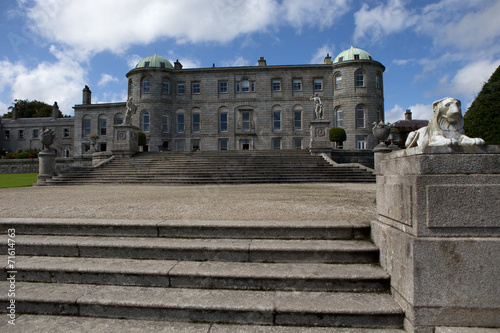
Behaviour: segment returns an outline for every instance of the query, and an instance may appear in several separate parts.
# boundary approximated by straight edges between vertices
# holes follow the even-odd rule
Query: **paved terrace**
[[[290,220],[346,220],[367,221],[376,218],[376,184],[300,184],[224,185],[186,186],[127,186],[123,185],[109,186],[34,187],[0,189],[0,217],[47,218],[137,219],[196,220],[269,220],[283,221]]]

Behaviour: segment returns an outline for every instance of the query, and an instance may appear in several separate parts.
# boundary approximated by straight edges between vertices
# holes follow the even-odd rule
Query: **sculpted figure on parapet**
[[[319,96],[318,93],[316,93],[309,99],[312,100],[313,100],[315,104],[315,111],[316,119],[323,119],[323,105]]]
[[[137,107],[132,101],[134,99],[131,97],[130,96],[126,104],[125,123],[130,125],[132,116],[133,115],[136,113]]]
[[[484,145],[485,141],[480,138],[471,138],[465,135],[463,127],[464,122],[461,110],[461,104],[459,100],[449,97],[433,102],[433,115],[430,120],[428,126],[422,128],[409,134],[405,144],[408,149],[417,146],[423,147],[430,146],[448,146],[459,145],[463,146],[470,145]]]

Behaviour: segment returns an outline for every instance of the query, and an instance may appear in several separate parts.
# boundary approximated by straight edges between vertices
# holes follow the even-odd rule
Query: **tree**
[[[464,130],[467,136],[472,137],[479,137],[484,139],[488,145],[500,145],[500,65],[485,84],[480,92],[469,108],[464,117]]]
[[[138,145],[143,147],[144,151],[146,151],[147,141],[147,137],[145,133],[141,131],[138,131]]]
[[[5,118],[12,118],[12,111],[15,107],[17,110],[17,118],[27,118],[48,117],[52,117],[52,106],[40,101],[35,100],[31,101],[27,100],[14,100],[13,106],[11,106],[8,108],[10,111],[2,117]],[[59,111],[58,117],[63,117],[61,111]]]
[[[329,131],[329,140],[337,143],[337,147],[338,147],[342,146],[342,142],[346,140],[346,133],[344,129],[340,127],[332,127]]]

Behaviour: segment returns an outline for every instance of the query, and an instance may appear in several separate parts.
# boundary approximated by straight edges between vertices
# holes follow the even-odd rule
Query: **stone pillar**
[[[326,151],[330,151],[332,148],[332,144],[329,140],[329,128],[331,121],[325,120],[312,120],[309,125],[310,129],[310,142],[309,149],[311,153],[321,153]]]
[[[405,326],[406,332],[433,333],[436,327],[500,327],[500,146],[451,147],[428,147],[423,150],[419,147],[392,152],[380,163],[380,173],[377,177],[377,205],[378,219],[372,222],[372,239],[379,248],[381,265],[391,276],[391,289],[393,296],[406,312]]]
[[[112,152],[114,156],[128,157],[132,156],[139,152],[138,139],[138,134],[139,128],[133,125],[129,124],[120,124],[118,125],[114,125],[114,139]]]
[[[49,149],[45,149],[38,154],[39,164],[39,174],[37,177],[37,184],[44,184],[46,180],[51,178],[56,175],[55,170],[55,161],[56,155],[55,151]]]

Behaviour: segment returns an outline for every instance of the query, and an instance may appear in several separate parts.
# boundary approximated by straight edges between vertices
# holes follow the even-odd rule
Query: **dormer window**
[[[146,62],[145,63],[144,67],[147,68],[151,67],[150,66],[150,62],[148,61]]]
[[[359,54],[354,54],[354,58],[355,60],[359,60]]]
[[[160,68],[165,68],[165,62],[160,62]]]
[[[339,57],[338,61],[341,62],[343,61],[343,57]]]

